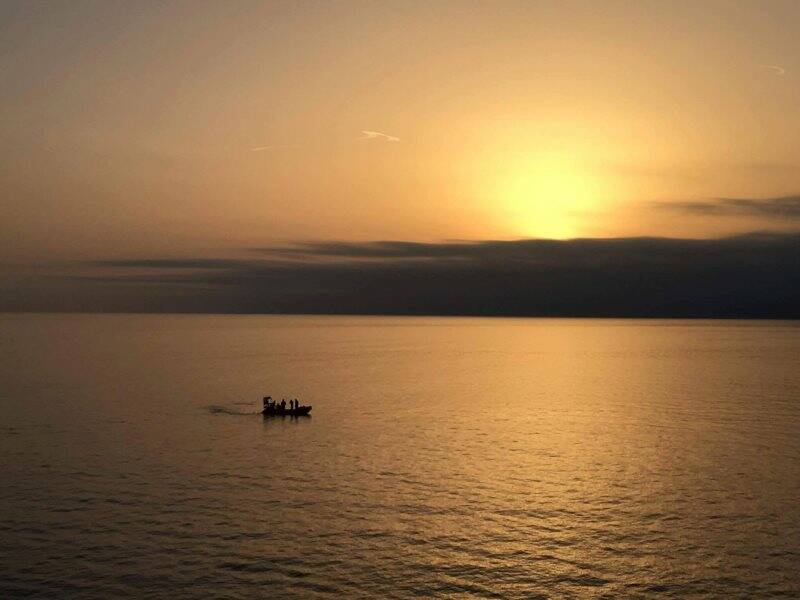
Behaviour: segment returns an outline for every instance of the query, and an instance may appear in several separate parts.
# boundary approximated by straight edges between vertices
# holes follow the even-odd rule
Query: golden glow
[[[588,213],[601,207],[604,201],[601,192],[601,183],[598,178],[568,155],[552,155],[548,156],[530,156],[518,161],[500,175],[490,192],[495,198],[497,209],[505,214],[510,229],[518,236],[565,239],[582,235],[582,224]]]
[[[178,256],[299,239],[394,239],[419,240],[650,235],[704,237],[797,225],[797,221],[756,214],[737,217],[663,209],[663,203],[728,197],[755,199],[796,195],[800,187],[798,162],[800,73],[788,58],[800,55],[800,39],[784,25],[800,19],[800,3],[740,3],[722,28],[714,2],[540,3],[513,0],[499,3],[349,3],[169,3],[169,10],[156,3],[66,3],[52,14],[24,1],[8,15],[12,24],[2,29],[3,94],[0,103],[0,187],[3,191],[0,254],[5,261],[143,255]],[[364,136],[363,131],[379,131],[391,137]],[[780,65],[786,72],[762,68],[760,64]]]

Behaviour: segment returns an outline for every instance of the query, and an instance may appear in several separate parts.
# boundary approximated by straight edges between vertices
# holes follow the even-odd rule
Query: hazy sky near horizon
[[[0,0],[0,251],[6,263],[45,263],[49,261],[207,255],[290,240],[421,240],[655,236],[714,237],[755,230],[794,231],[800,222],[800,5],[797,1],[405,2],[18,1]]]

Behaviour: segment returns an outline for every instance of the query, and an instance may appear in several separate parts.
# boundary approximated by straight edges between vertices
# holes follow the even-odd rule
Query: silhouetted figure
[[[281,402],[281,410],[284,411],[285,411],[286,407],[286,401],[284,397]]]

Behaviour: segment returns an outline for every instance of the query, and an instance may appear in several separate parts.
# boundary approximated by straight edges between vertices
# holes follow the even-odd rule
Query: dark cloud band
[[[338,242],[308,243],[259,249],[261,259],[156,259],[95,262],[113,274],[90,278],[93,282],[112,287],[124,284],[130,294],[151,298],[168,293],[171,304],[157,303],[161,310],[183,311],[181,298],[191,296],[192,312],[203,311],[204,294],[209,294],[208,312],[383,314],[680,317],[751,317],[800,318],[800,234],[753,234],[710,240],[649,238],[495,241],[427,243],[385,241],[361,243]]]
[[[733,198],[720,198],[707,201],[662,202],[660,206],[666,209],[699,215],[716,216],[752,216],[770,219],[787,220],[800,219],[800,195],[763,199]]]

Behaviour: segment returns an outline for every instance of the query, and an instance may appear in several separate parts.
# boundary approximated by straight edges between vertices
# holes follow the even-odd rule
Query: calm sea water
[[[124,596],[185,598],[346,597],[737,598],[800,597],[800,323],[769,322],[110,315],[0,315],[0,597],[107,598]],[[311,418],[264,419],[255,413],[265,393],[313,404]]]

